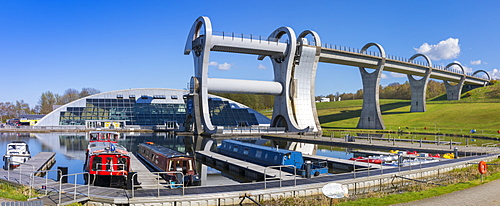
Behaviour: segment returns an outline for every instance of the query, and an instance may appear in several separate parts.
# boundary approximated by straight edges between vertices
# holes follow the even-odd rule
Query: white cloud
[[[267,68],[267,67],[261,64],[258,66],[259,71],[260,70],[266,70]]]
[[[232,66],[233,65],[226,62],[225,63],[219,64],[217,68],[220,70],[230,70]]]
[[[388,76],[386,74],[382,73],[381,75],[381,79],[388,79]]]
[[[462,66],[464,70],[465,74],[471,73],[473,72],[473,68],[467,67],[462,64],[458,61],[454,61],[454,63],[458,63],[458,64],[462,65]],[[452,65],[449,69],[453,70],[457,70],[455,71],[460,73],[462,72],[462,68],[461,70],[460,67],[456,65]]]
[[[491,79],[498,80],[500,80],[500,70],[499,70],[495,68],[496,69],[494,69],[491,71],[489,73],[491,77]]]
[[[234,64],[230,64],[226,62],[221,64],[217,63],[219,62],[212,61],[211,63],[210,61],[208,65],[210,66],[214,66],[217,67],[218,70],[230,70],[233,65]]]
[[[469,62],[473,65],[479,65],[483,62],[481,60],[477,60],[475,61],[474,61]]]
[[[435,60],[451,59],[455,58],[459,55],[460,51],[459,39],[452,38],[448,38],[448,39],[441,41],[437,44],[431,45],[427,43],[422,44],[418,49],[416,47],[415,49],[417,53],[421,53],[427,55],[430,59]]]
[[[393,77],[398,78],[403,78],[408,76],[405,74],[392,72],[389,74]]]

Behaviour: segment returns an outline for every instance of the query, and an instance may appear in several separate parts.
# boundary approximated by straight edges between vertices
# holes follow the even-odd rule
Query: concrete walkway
[[[481,206],[500,205],[500,190],[497,188],[500,188],[500,180],[495,180],[495,181],[471,188],[439,196],[424,199],[407,203],[403,203],[394,205],[395,206],[427,206],[431,205],[436,206]]]

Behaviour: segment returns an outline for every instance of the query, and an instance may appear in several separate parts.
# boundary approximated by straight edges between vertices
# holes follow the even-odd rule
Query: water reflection
[[[24,140],[29,146],[33,157],[40,152],[56,152],[56,162],[52,169],[59,167],[68,167],[68,174],[82,173],[85,157],[85,153],[89,140],[85,133],[67,133],[0,133],[0,149],[5,150],[6,145],[11,141],[16,140]],[[139,143],[150,142],[185,153],[194,155],[195,151],[204,150],[208,142],[212,143],[207,149],[215,151],[218,144],[224,139],[232,139],[230,138],[223,138],[217,139],[198,136],[176,136],[170,133],[122,133],[118,142],[132,152],[136,152]],[[332,157],[347,159],[353,156],[344,148],[321,146],[310,144],[263,139],[254,137],[244,138],[238,138],[238,140],[276,148],[302,151],[306,154],[318,155]],[[207,174],[207,180],[202,185],[210,185],[233,184],[237,182],[245,182],[249,181],[245,177],[229,175],[226,171],[220,171],[213,168],[205,167],[199,162],[197,170],[201,173]],[[77,183],[84,184],[83,176],[77,176]],[[49,173],[49,178],[56,179],[57,174],[54,172]],[[73,177],[69,177],[69,182],[74,182]]]

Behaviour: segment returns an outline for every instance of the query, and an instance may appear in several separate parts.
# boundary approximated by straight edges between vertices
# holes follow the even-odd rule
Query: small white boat
[[[438,162],[440,160],[432,158],[426,159],[418,158],[416,159],[405,159],[401,162],[396,161],[388,162],[383,163],[383,165],[388,166],[399,166],[397,165],[404,166],[417,165],[434,162]]]
[[[7,149],[5,155],[3,156],[4,166],[3,168],[7,170],[8,169],[12,169],[18,167],[23,163],[24,163],[31,158],[31,153],[30,155],[29,147],[26,142],[17,140],[16,141],[12,141],[7,145]]]

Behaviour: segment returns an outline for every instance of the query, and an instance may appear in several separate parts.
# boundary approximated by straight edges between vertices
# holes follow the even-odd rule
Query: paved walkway
[[[407,203],[403,203],[394,205],[395,206],[427,206],[431,205],[436,206],[481,206],[500,205],[500,190],[497,188],[500,188],[500,180],[495,180],[495,181],[471,188],[439,196],[424,199]]]

